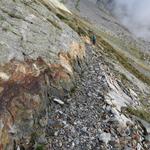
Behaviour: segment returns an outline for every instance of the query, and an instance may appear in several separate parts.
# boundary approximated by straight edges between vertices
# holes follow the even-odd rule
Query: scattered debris
[[[57,98],[54,98],[53,101],[61,105],[64,105],[64,102],[61,100]]]

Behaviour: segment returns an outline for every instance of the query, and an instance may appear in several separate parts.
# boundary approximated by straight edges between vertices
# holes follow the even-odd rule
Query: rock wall
[[[70,28],[65,24],[55,15],[54,10],[58,13],[57,9],[51,1],[40,1],[42,0],[34,1],[25,1],[19,0],[15,1],[11,0],[7,1],[5,0],[0,1],[0,49],[1,47],[0,56],[0,63],[7,62],[15,57],[16,59],[23,60],[25,55],[35,59],[39,56],[43,57],[45,61],[50,62],[58,62],[57,55],[60,51],[65,52],[70,51],[70,45],[72,42],[76,42],[80,43],[81,41],[76,33]],[[57,5],[59,4],[57,1]]]
[[[79,66],[81,60],[83,60],[85,56],[85,48],[77,33],[59,19],[56,15],[59,11],[59,9],[62,9],[68,13],[71,13],[64,6],[56,1],[46,0],[28,0],[19,0],[15,1],[11,0],[7,1],[3,0],[0,3],[0,150],[6,149],[10,150],[20,148],[30,149],[35,141],[39,142],[44,136],[45,127],[47,123],[48,104],[52,97],[60,98],[65,96],[66,93],[74,87],[73,81],[74,75],[74,66]]]

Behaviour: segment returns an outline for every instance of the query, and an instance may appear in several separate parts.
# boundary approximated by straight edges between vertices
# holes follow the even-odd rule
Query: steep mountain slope
[[[0,3],[0,33],[0,56],[1,60],[0,71],[0,150],[6,149],[10,150],[15,149],[37,149],[43,149],[47,150],[60,149],[76,150],[111,149],[142,149],[149,149],[150,145],[149,114],[150,92],[149,65],[148,67],[149,60],[140,58],[144,51],[138,50],[131,54],[129,42],[143,48],[143,43],[135,38],[128,32],[118,24],[114,18],[98,9],[92,1],[88,2],[83,0],[79,1],[60,1],[66,3],[67,7],[56,0],[34,0],[28,1],[16,0],[8,1],[2,0]],[[96,46],[91,45],[90,37],[93,33],[97,36],[97,42]],[[126,39],[122,41],[118,36],[120,32],[124,34],[119,37]],[[95,14],[98,18],[94,22]],[[138,55],[138,51],[142,52]],[[140,62],[135,61],[140,60]]]
[[[143,41],[140,39],[138,39],[133,35],[124,27],[122,27],[119,22],[108,13],[105,12],[107,11],[109,12],[109,8],[106,7],[111,7],[113,1],[98,1],[98,5],[95,1],[86,0],[74,1],[70,0],[72,1],[66,1],[66,5],[70,8],[77,14],[88,20],[93,25],[97,27],[97,32],[102,35],[105,40],[115,47],[115,48],[119,53],[123,53],[131,62],[130,64],[135,68],[147,78],[150,78],[150,73],[149,75],[150,69],[150,56],[149,52],[150,48],[149,42]],[[104,7],[105,9],[102,8]]]

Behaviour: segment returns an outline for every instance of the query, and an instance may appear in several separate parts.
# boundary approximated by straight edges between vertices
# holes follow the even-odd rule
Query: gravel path
[[[88,58],[87,63],[88,65],[82,71],[82,78],[78,78],[77,88],[75,92],[67,99],[62,100],[64,104],[54,101],[53,100],[50,107],[51,113],[49,115],[49,119],[47,131],[48,141],[50,150],[110,150],[137,150],[144,149],[143,140],[143,135],[144,131],[135,121],[134,125],[129,123],[124,127],[120,125],[118,121],[114,116],[115,113],[113,111],[112,106],[108,105],[105,100],[105,96],[110,88],[107,83],[104,74],[109,73],[109,72],[105,66],[102,56],[96,54],[94,49],[91,45],[87,45],[87,52]],[[106,68],[105,70],[101,68]]]

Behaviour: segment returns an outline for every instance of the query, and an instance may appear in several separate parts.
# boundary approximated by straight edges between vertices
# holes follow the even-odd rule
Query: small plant
[[[0,16],[0,21],[4,20],[6,19],[2,16]]]
[[[71,89],[70,91],[70,95],[72,95],[76,92],[77,86],[75,84]]]
[[[44,150],[44,146],[42,145],[37,145],[36,150]]]
[[[142,109],[137,109],[129,107],[128,109],[127,107],[127,110],[129,113],[130,114],[138,117],[150,123],[150,112],[147,110],[143,108],[144,109],[140,108]]]
[[[58,13],[58,14],[55,15],[61,20],[67,20],[68,21],[67,17],[63,15]]]

